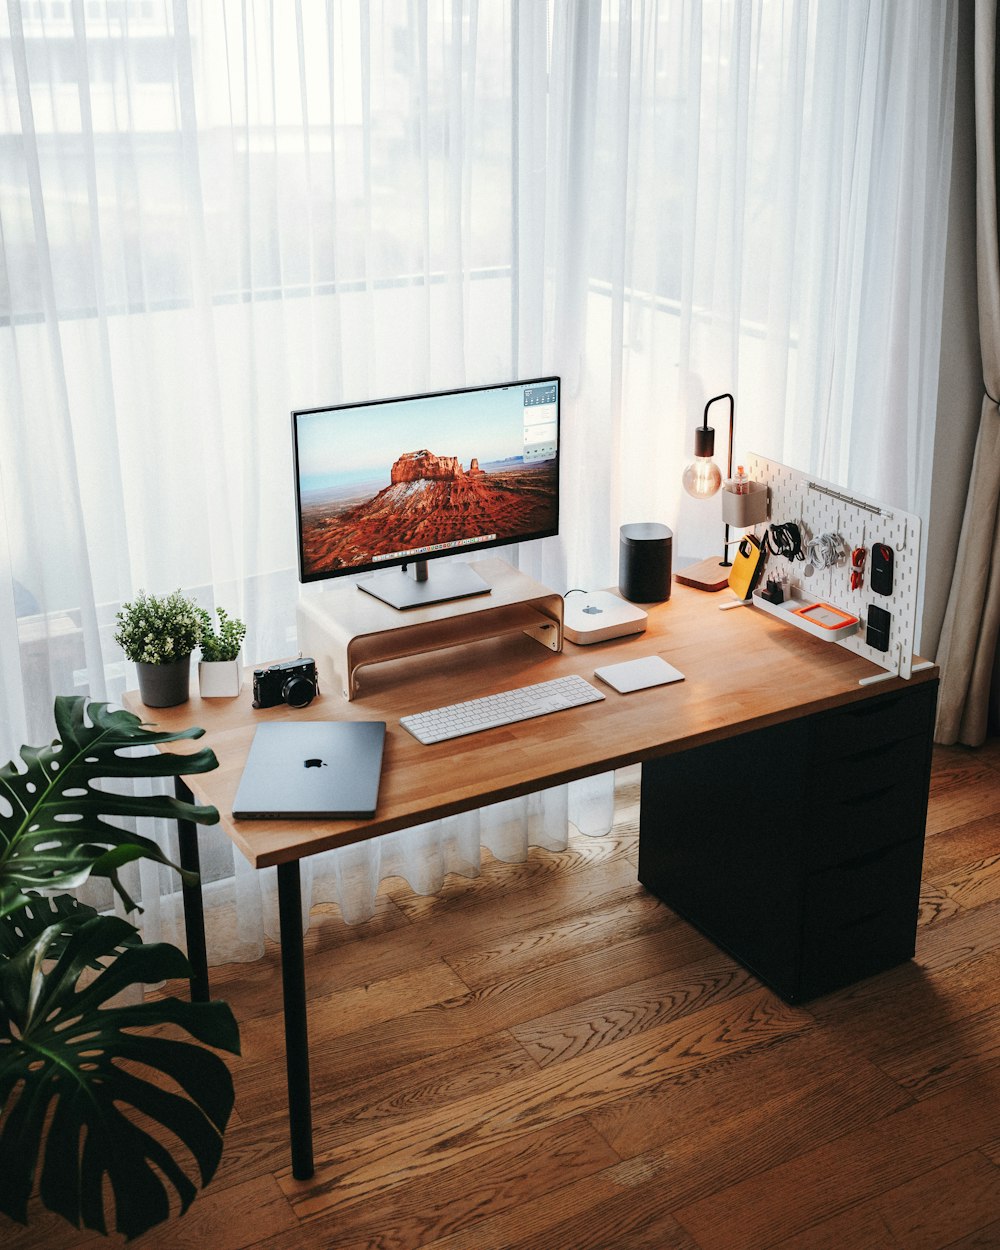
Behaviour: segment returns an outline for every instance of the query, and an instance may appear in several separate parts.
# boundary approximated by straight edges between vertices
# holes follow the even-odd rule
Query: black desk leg
[[[200,862],[197,827],[194,821],[177,819],[180,862],[182,868],[199,874],[194,884],[181,883],[188,959],[191,966],[190,995],[193,1002],[207,1002],[210,998],[202,890],[200,877]],[[175,779],[175,793],[178,800],[193,803],[193,794],[181,777]]]
[[[302,1180],[309,1179],[314,1174],[310,1083],[301,902],[301,886],[298,860],[277,866],[288,1097],[292,1166],[294,1178]]]

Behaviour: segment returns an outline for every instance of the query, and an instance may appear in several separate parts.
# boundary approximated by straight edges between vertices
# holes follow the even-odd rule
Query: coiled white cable
[[[848,557],[848,548],[840,534],[832,532],[823,532],[812,539],[808,544],[807,553],[808,560],[819,569],[826,569],[834,567],[842,563]]]

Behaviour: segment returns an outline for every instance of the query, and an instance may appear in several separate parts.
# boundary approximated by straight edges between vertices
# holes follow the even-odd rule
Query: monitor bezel
[[[430,562],[442,559],[472,558],[485,551],[558,536],[561,515],[562,415],[562,386],[560,374],[550,374],[537,377],[370,399],[351,401],[291,410],[291,423],[298,578],[301,585],[349,577],[359,577],[394,568],[405,568],[420,561]],[[305,569],[303,538],[301,486],[299,459],[298,422],[300,418],[330,412],[358,411],[383,405],[547,384],[556,383],[556,467],[555,520],[553,526],[515,538],[503,537],[456,549],[366,562],[348,567],[307,573]]]

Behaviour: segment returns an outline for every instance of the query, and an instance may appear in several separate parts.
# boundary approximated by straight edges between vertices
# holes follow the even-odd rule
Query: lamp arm
[[[732,474],[734,430],[734,399],[731,393],[723,393],[709,400],[705,406],[703,417],[703,427],[708,430],[708,413],[710,406],[719,400],[729,399],[729,428],[727,477],[731,480]],[[723,553],[721,567],[728,567],[732,565],[728,555],[730,543],[729,537],[730,527],[726,522],[724,536]]]
[[[708,413],[710,406],[719,400],[728,399],[729,403],[729,429],[727,475],[731,480],[732,474],[734,431],[734,396],[729,393],[723,393],[709,400],[705,406],[703,417],[703,427],[708,430]]]

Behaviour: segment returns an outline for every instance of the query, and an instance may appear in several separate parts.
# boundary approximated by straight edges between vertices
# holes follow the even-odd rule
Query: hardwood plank
[[[39,1200],[34,1197],[28,1204],[28,1226],[23,1226],[0,1215],[0,1235],[3,1241],[4,1250],[62,1250],[70,1247],[74,1250],[108,1250],[108,1246],[124,1247],[129,1244],[123,1236],[112,1231],[106,1236],[73,1228],[65,1219],[43,1208]]]
[[[636,891],[634,879],[616,892],[601,899],[591,908],[535,926],[515,929],[509,934],[498,934],[495,941],[469,948],[447,958],[449,965],[468,986],[474,989],[558,963],[567,958],[603,948],[611,941],[621,941],[641,934],[677,926],[683,923],[652,894]]]
[[[909,1096],[874,1065],[859,1059],[815,1030],[778,1038],[770,1045],[728,1056],[592,1110],[588,1116],[602,1134],[621,1155],[641,1157],[658,1176],[657,1186],[675,1209],[811,1150],[863,1124],[872,1124],[911,1103]]]
[[[630,982],[609,992],[584,999],[562,1009],[511,1027],[511,1032],[541,1067],[561,1062],[744,993],[749,986],[758,984],[753,976],[724,953],[710,950],[703,957],[670,972]]]
[[[982,756],[985,762],[1000,770],[1000,736],[993,732],[980,747],[976,748],[957,747],[941,749],[953,749],[957,751],[972,751]]]
[[[139,1245],[157,1250],[203,1250],[207,1246],[220,1250],[239,1250],[283,1231],[295,1230],[296,1223],[288,1203],[271,1175],[227,1186],[211,1182],[182,1217],[174,1216],[144,1234],[139,1242],[129,1242],[113,1231],[106,1237],[73,1229],[67,1222],[39,1209],[30,1229],[9,1233],[14,1226],[0,1216],[4,1250],[95,1250],[99,1247]],[[252,1222],[240,1217],[240,1213],[253,1211]]]
[[[938,885],[947,896],[963,908],[975,908],[1000,899],[1000,857],[993,857],[979,863],[968,865],[959,875],[950,877],[946,880],[940,876],[928,878],[934,883]]]
[[[935,924],[928,930],[918,930],[916,965],[931,971],[941,970],[956,964],[979,958],[1000,948],[1000,902],[991,901],[974,908],[959,908],[946,920]]]
[[[927,834],[932,837],[950,829],[988,817],[1000,814],[1000,772],[984,752],[950,748],[935,747],[927,827]]]
[[[999,858],[996,837],[998,818],[992,816],[955,827],[926,841],[922,876],[927,880],[936,883],[959,881],[995,864]]]
[[[406,1121],[477,1094],[495,1090],[507,1082],[537,1072],[537,1066],[509,1034],[501,1033],[414,1062],[407,1066],[378,1070],[365,1080],[342,1082],[334,1064],[312,1072],[314,1148],[318,1155],[345,1142],[363,1138],[379,1129],[402,1126]],[[245,1122],[229,1128],[218,1178],[228,1181],[234,1177],[279,1171],[288,1166],[288,1128],[286,1096],[274,1068],[264,1067],[239,1083],[238,1100],[249,1108]]]
[[[407,1250],[444,1236],[458,1236],[468,1247],[482,1221],[506,1212],[515,1212],[525,1203],[537,1199],[550,1202],[564,1186],[588,1177],[619,1160],[612,1150],[583,1118],[579,1116],[505,1142],[479,1157],[473,1170],[461,1162],[410,1183],[404,1174],[392,1189],[302,1224],[302,1230],[282,1235],[269,1241],[267,1250],[292,1250],[304,1244],[303,1231],[309,1243],[330,1250]]]
[[[1000,1208],[1000,1169],[975,1150],[894,1188],[797,1234],[791,1240],[778,1244],[777,1250],[849,1250],[853,1247],[897,1246],[912,1250],[935,1250],[952,1245],[956,1236],[973,1235],[989,1225]],[[954,1198],[956,1192],[962,1195],[960,1209],[956,1212]]]
[[[442,961],[436,961],[391,977],[374,980],[364,985],[354,985],[325,994],[318,994],[309,989],[310,1044],[319,1053],[338,1039],[350,1034],[386,1031],[383,1026],[393,1026],[398,1019],[467,993],[465,983]],[[244,1064],[283,1062],[284,1046],[281,1017],[278,1013],[241,1022],[241,1038]]]
[[[880,1048],[872,1048],[869,1058],[916,1098],[926,1097],[984,1071],[1000,1066],[1000,1006],[994,1006],[976,1014],[958,1019],[946,1018],[917,1038],[902,1038]]]
[[[918,934],[935,925],[946,922],[961,912],[961,908],[957,901],[948,895],[945,890],[924,879],[921,884],[918,920]]]
[[[254,1240],[265,1240],[276,1233],[296,1227],[289,1206],[275,1185],[273,1177],[264,1177],[225,1188],[209,1186],[183,1219],[170,1221],[143,1235],[142,1246],[157,1250],[202,1250],[206,1246],[212,1246],[214,1250],[239,1250],[246,1245],[248,1226],[233,1219],[233,1211],[253,1211],[252,1226]]]
[[[942,1022],[960,1019],[966,1014],[973,1014],[995,1000],[995,988],[1000,971],[1000,951],[994,949],[978,959],[965,961],[954,959],[931,969],[912,962],[810,1003],[809,1010],[821,1021],[828,1021],[838,1040],[850,1043],[863,1053],[880,1049],[887,1039],[904,1039],[913,1043],[934,1034]]]
[[[634,1180],[626,1179],[628,1165],[621,1165],[613,1171],[620,1187],[608,1200],[599,1203],[591,1202],[585,1208],[551,1224],[539,1233],[530,1233],[508,1243],[509,1250],[552,1250],[555,1246],[575,1250],[606,1250],[610,1247],[626,1247],[630,1250],[699,1250],[696,1244],[668,1210],[665,1199],[654,1184],[638,1187]]]
[[[21,1228],[0,1215],[0,1232],[5,1250],[96,1250],[100,1247],[138,1245],[156,1250],[203,1250],[207,1246],[220,1250],[242,1250],[275,1234],[296,1228],[297,1224],[287,1200],[276,1184],[273,1176],[266,1175],[226,1186],[215,1180],[200,1194],[184,1216],[175,1215],[143,1235],[140,1242],[130,1242],[112,1229],[107,1237],[73,1228],[68,1222],[42,1209],[37,1200],[32,1203],[30,1228]],[[242,1217],[243,1212],[254,1212],[251,1222]]]
[[[815,1225],[974,1149],[1000,1128],[1000,1073],[989,1073],[910,1106],[759,1175],[741,1181],[674,1213],[703,1250],[761,1250],[804,1233]]]
[[[422,1250],[559,1250],[699,1250],[694,1241],[675,1221],[654,1188],[645,1187],[638,1178],[647,1174],[630,1160],[544,1196],[520,1204],[517,1208],[485,1219],[475,1226],[473,1240],[466,1231],[427,1243]]]
[[[962,1238],[947,1243],[946,1250],[995,1250],[1000,1244],[1000,1219]]]

